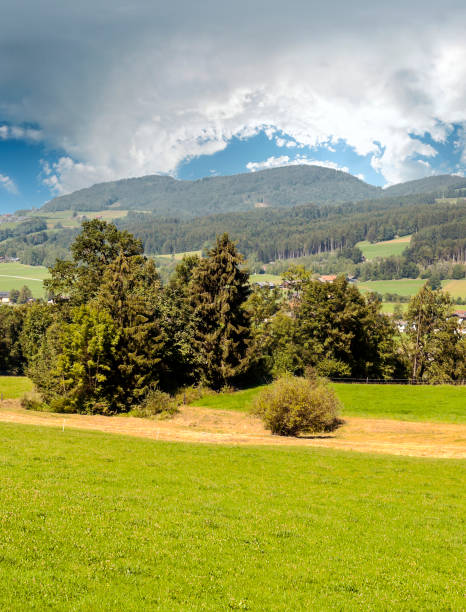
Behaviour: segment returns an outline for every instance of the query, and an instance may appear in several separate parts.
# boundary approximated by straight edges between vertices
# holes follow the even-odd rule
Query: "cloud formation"
[[[271,155],[267,160],[259,162],[250,162],[246,164],[246,168],[252,172],[272,168],[293,165],[315,165],[345,172],[349,172],[349,168],[345,166],[341,166],[332,161],[326,161],[310,159],[309,157],[297,155],[294,159],[286,155],[276,157]]]
[[[0,24],[0,121],[0,138],[12,137],[10,125],[38,125],[40,137],[51,147],[66,152],[57,163],[44,169],[44,181],[57,193],[64,193],[97,181],[162,172],[174,173],[181,160],[222,150],[233,136],[245,138],[263,129],[289,135],[288,142],[312,147],[344,141],[360,155],[371,155],[373,166],[391,183],[427,175],[432,171],[429,163],[436,155],[435,143],[443,143],[455,125],[466,126],[466,45],[464,35],[466,5],[463,0],[369,3],[365,0],[339,0],[325,5],[315,0],[236,2],[173,0],[168,4],[157,1],[81,0],[79,5],[59,0],[19,0],[4,7]],[[432,146],[421,141],[426,132],[432,136]]]
[[[11,194],[16,195],[19,193],[16,185],[14,181],[8,176],[0,173],[0,188],[4,189]]]

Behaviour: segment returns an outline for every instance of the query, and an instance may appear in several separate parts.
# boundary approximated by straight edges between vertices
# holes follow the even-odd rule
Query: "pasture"
[[[272,283],[276,285],[280,285],[282,281],[282,277],[279,275],[265,273],[263,274],[254,274],[250,275],[250,283]]]
[[[411,239],[411,235],[408,235],[391,240],[373,243],[366,241],[361,241],[355,245],[360,249],[367,260],[371,260],[379,257],[382,258],[389,257],[393,255],[397,256],[402,254],[404,250],[408,247]]]
[[[44,297],[44,293],[43,280],[48,277],[49,273],[47,268],[43,266],[32,266],[13,262],[11,263],[0,263],[0,291],[9,291],[13,289],[19,289],[25,285],[29,287],[34,297]]]
[[[317,449],[237,447],[158,442],[105,434],[2,423],[0,510],[3,533],[0,558],[0,605],[2,609],[102,610],[106,609],[203,610],[303,610],[307,609],[370,610],[461,610],[464,604],[464,462],[456,460],[415,459]]]
[[[389,293],[402,295],[408,297],[414,295],[423,287],[426,282],[426,279],[401,279],[397,280],[383,280],[358,282],[357,285],[361,292],[376,292],[382,294]]]
[[[332,383],[332,387],[343,405],[342,416],[393,419],[409,421],[428,421],[451,423],[466,423],[466,386],[456,386],[442,385],[438,386],[410,385],[383,385]],[[196,401],[191,405],[244,412],[250,411],[255,397],[263,387],[256,387],[250,389],[229,393],[223,393],[206,396]]]
[[[446,280],[442,281],[442,285],[443,289],[449,293],[453,298],[464,297],[466,298],[466,279],[461,279],[457,280]]]
[[[56,211],[44,212],[40,210],[30,216],[38,216],[42,218],[46,221],[48,229],[54,229],[59,222],[64,228],[76,228],[80,227],[83,221],[82,216],[86,217],[87,219],[100,218],[106,221],[110,221],[127,216],[128,210],[116,209],[108,209],[100,211],[76,211],[76,216],[73,216],[74,211],[70,210],[62,211]]]
[[[193,250],[195,251],[190,251],[168,254],[160,254],[154,255],[155,258],[172,259],[176,261],[180,261],[182,260],[184,256],[193,256],[197,255],[197,256],[201,257],[203,251],[199,250]]]

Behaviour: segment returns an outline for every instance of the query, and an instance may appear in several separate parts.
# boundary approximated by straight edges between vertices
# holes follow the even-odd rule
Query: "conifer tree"
[[[193,343],[198,356],[198,365],[201,377],[205,383],[217,389],[231,382],[247,370],[249,358],[249,349],[251,340],[249,316],[244,306],[250,292],[248,273],[240,269],[243,259],[226,233],[217,238],[216,244],[193,271],[189,287],[189,298],[193,312],[194,332]]]
[[[109,313],[119,334],[119,338],[115,353],[115,361],[112,379],[115,405],[118,411],[126,411],[134,404],[139,403],[151,387],[155,387],[159,381],[164,338],[159,319],[159,309],[161,297],[159,277],[153,261],[140,256],[127,257],[123,252],[108,266],[103,278],[101,288],[95,300],[96,305]]]

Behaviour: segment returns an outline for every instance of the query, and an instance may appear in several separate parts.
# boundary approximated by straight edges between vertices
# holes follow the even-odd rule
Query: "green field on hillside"
[[[0,509],[2,532],[0,562],[0,607],[4,610],[333,610],[461,610],[464,606],[464,461],[415,459],[316,449],[235,447],[160,442],[84,431],[0,424],[0,464],[1,468]]]
[[[388,280],[372,281],[358,282],[357,287],[363,292],[373,291],[381,294],[390,293],[408,296],[415,295],[426,282],[426,279],[400,279],[398,280]]]
[[[361,241],[355,245],[360,248],[364,256],[368,261],[378,257],[383,258],[395,255],[401,255],[405,249],[409,246],[411,236],[405,236],[391,240],[373,243],[366,241]]]
[[[273,283],[278,285],[282,282],[282,278],[280,275],[270,274],[265,273],[263,274],[254,274],[250,275],[250,283]]]
[[[442,285],[443,289],[449,293],[452,297],[456,298],[460,297],[461,298],[466,297],[466,279],[462,279],[458,280],[446,280],[442,281]]]
[[[343,405],[342,416],[357,416],[375,418],[384,418],[415,421],[431,421],[461,423],[466,423],[466,386],[451,386],[447,385],[437,386],[384,385],[331,383]],[[232,393],[223,393],[207,396],[193,402],[193,406],[203,406],[212,408],[247,412],[251,407],[254,399],[262,387],[249,389]]]
[[[13,289],[19,289],[26,284],[31,290],[34,297],[44,297],[43,279],[47,278],[49,274],[47,268],[43,266],[31,266],[18,263],[0,263],[0,291],[9,291]]]

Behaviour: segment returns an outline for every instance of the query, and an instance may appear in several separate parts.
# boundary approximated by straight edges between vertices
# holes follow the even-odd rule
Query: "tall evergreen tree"
[[[113,402],[117,411],[126,411],[141,401],[151,387],[155,387],[159,381],[162,367],[161,358],[165,339],[160,324],[160,303],[162,299],[159,277],[153,261],[138,255],[130,257],[121,252],[107,267],[102,280],[102,285],[95,301],[97,306],[109,313],[119,334],[119,339],[116,347],[114,367],[112,375],[112,383],[114,395]]]
[[[235,246],[226,233],[216,239],[215,245],[208,254],[193,271],[189,287],[190,302],[193,310],[194,334],[193,343],[198,356],[198,365],[201,377],[205,383],[217,389],[231,382],[246,371],[249,359],[248,351],[251,341],[249,316],[244,305],[250,293],[248,273],[240,269],[243,259],[237,251]]]

